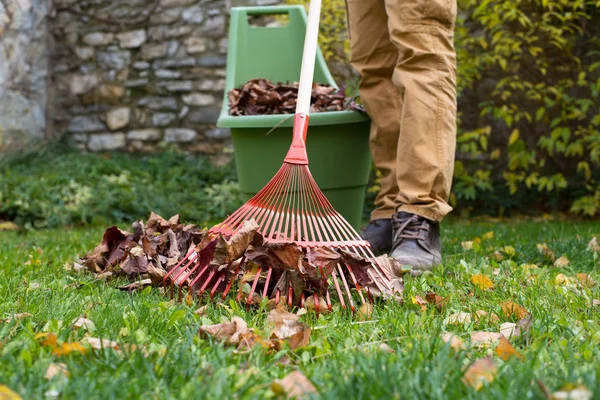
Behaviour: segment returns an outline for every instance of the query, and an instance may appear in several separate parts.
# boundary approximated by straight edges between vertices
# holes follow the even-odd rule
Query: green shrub
[[[147,218],[151,210],[166,217],[179,213],[184,220],[205,225],[219,221],[240,205],[239,195],[233,166],[215,167],[205,157],[192,157],[173,152],[144,156],[135,156],[115,153],[108,156],[86,154],[58,145],[21,158],[7,161],[0,165],[0,220],[11,220],[22,226],[33,228],[52,227],[73,224],[130,222],[137,218]]]
[[[600,3],[596,0],[497,0],[460,0],[455,40],[458,59],[459,119],[455,180],[451,202],[460,209],[496,214],[508,211],[567,211],[589,216],[600,215]],[[328,60],[348,58],[344,0],[324,0],[320,41]],[[288,0],[289,4],[307,3],[307,0]]]

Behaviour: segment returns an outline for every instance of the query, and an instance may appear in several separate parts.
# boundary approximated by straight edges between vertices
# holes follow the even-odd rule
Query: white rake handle
[[[321,0],[310,0],[307,27],[305,37],[299,86],[296,114],[309,114],[316,55],[318,43],[318,37],[321,6]]]

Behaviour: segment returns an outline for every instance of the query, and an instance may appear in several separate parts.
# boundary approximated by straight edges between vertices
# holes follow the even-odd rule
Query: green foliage
[[[239,205],[239,191],[236,184],[230,181],[235,178],[233,166],[213,167],[207,158],[196,158],[172,152],[149,156],[139,157],[123,154],[113,154],[108,157],[91,154],[83,154],[58,145],[22,158],[10,160],[0,165],[0,219],[11,220],[20,225],[32,228],[55,227],[68,224],[130,222],[136,218],[147,218],[151,210],[167,217],[180,213],[184,219],[195,223],[208,224],[222,219]]]
[[[458,0],[460,9],[456,30],[456,48],[458,60],[459,130],[457,140],[457,157],[452,202],[460,208],[492,213],[510,210],[529,211],[523,207],[534,205],[537,211],[569,210],[578,214],[590,216],[600,215],[600,43],[600,0],[544,0],[540,1],[526,0]],[[324,0],[320,41],[328,60],[348,59],[344,0]],[[307,0],[287,0],[288,4],[307,3]]]

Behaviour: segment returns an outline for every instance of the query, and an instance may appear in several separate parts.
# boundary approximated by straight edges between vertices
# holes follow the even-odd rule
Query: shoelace
[[[412,215],[411,217],[406,219],[402,219],[396,216],[393,217],[394,224],[401,223],[400,227],[396,230],[395,237],[396,240],[400,238],[423,240],[427,239],[420,233],[423,231],[429,231],[429,226],[426,222],[424,218],[417,215]]]

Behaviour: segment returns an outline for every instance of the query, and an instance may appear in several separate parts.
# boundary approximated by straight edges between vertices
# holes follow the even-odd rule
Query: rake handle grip
[[[313,80],[318,40],[319,24],[321,8],[321,0],[310,0],[309,11],[305,37],[299,86],[298,98],[296,110],[296,114],[309,114],[310,110],[310,104]]]

